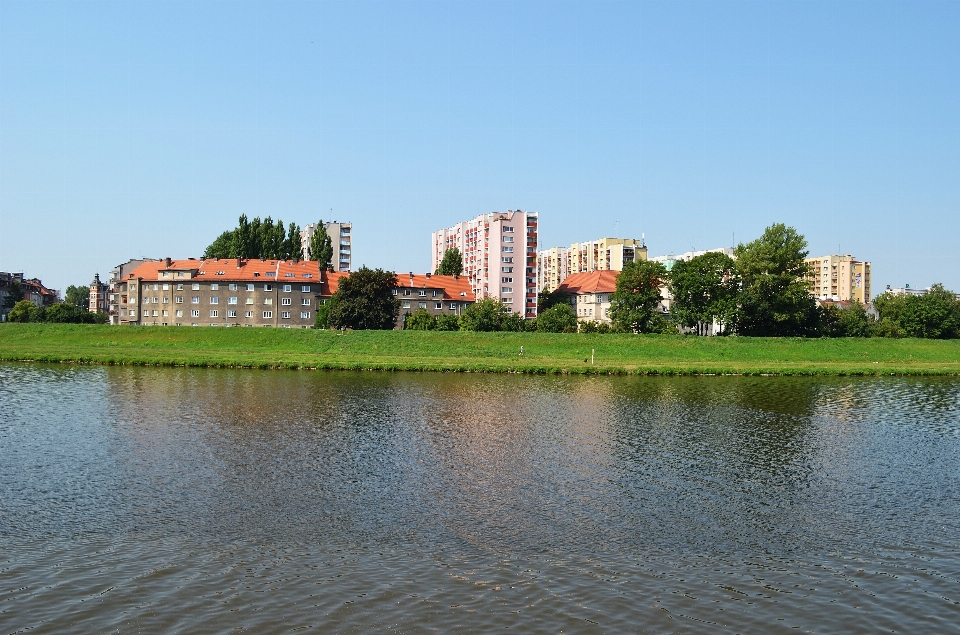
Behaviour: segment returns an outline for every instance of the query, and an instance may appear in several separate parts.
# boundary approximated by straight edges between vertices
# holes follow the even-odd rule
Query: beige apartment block
[[[335,272],[348,272],[352,270],[352,224],[334,221],[323,224],[332,243],[333,254],[331,266]],[[317,224],[312,223],[305,226],[300,235],[303,255],[304,260],[308,258],[309,245],[316,230]]]
[[[447,249],[458,248],[463,256],[464,274],[469,283],[477,300],[488,297],[498,299],[513,311],[529,319],[537,316],[537,249],[538,213],[519,210],[508,210],[504,213],[488,213],[432,233],[431,242],[431,270],[436,270]]]
[[[856,300],[867,305],[871,298],[871,263],[857,260],[850,254],[844,255],[831,255],[807,258],[805,262],[810,268],[807,278],[810,294],[817,299],[845,302]]]
[[[602,238],[597,240],[572,244],[569,248],[557,247],[538,252],[538,286],[539,290],[554,291],[569,275],[599,271],[621,271],[626,263],[647,259],[647,248],[643,240],[624,238]]]

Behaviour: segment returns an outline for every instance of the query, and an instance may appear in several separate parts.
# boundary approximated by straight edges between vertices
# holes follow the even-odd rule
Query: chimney
[[[166,257],[168,258],[165,258],[165,263],[167,267],[170,267],[172,262],[171,258],[170,257]]]
[[[455,274],[454,274],[453,278],[455,279],[453,280],[457,280],[459,279],[459,275]]]
[[[237,260],[237,269],[240,269],[242,266],[242,258],[238,257]]]
[[[431,273],[427,272],[425,275],[426,278],[429,279],[430,279],[431,275]]]
[[[409,274],[410,286],[413,287],[414,287],[414,276],[413,272],[410,272]]]

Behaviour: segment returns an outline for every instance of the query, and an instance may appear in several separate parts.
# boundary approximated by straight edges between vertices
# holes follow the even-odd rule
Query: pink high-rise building
[[[464,274],[468,278],[477,300],[487,297],[499,299],[514,312],[529,318],[537,317],[537,235],[538,213],[509,209],[506,213],[488,213],[432,233],[432,269],[436,270],[447,249],[457,247],[463,255]]]

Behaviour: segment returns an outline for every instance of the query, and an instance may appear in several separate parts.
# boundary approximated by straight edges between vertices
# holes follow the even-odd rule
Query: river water
[[[0,364],[0,633],[371,633],[482,633],[507,630],[526,633],[960,633],[960,378],[604,378],[442,374],[205,370]]]

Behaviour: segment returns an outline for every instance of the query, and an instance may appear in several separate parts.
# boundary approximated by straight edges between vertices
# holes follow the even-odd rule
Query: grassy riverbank
[[[143,327],[37,324],[0,324],[0,360],[146,365],[170,365],[218,367],[348,369],[546,373],[761,374],[960,374],[960,341],[861,339],[702,338],[686,336],[585,335],[577,334],[360,331],[343,335],[328,331],[274,329]],[[594,363],[590,364],[591,350],[595,351]],[[521,345],[526,353],[519,357]]]

